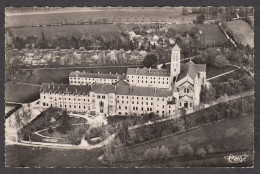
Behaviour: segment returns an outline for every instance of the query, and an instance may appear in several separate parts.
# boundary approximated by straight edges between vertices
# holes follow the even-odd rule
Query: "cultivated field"
[[[106,8],[99,7],[95,8],[79,8],[75,9],[71,8],[67,9],[58,9],[51,11],[50,10],[46,11],[42,11],[37,13],[29,11],[23,14],[19,13],[14,13],[10,12],[6,13],[5,23],[6,27],[14,26],[35,25],[46,25],[50,24],[73,23],[95,21],[102,19],[107,19],[108,22],[150,22],[155,22],[162,21],[160,22],[171,21],[177,22],[182,21],[190,21],[195,20],[196,16],[189,15],[185,16],[182,15],[182,8],[159,8],[154,7],[154,8],[149,7],[144,10],[144,8],[128,8],[130,7],[125,8],[121,7],[117,8]],[[30,20],[28,20],[27,16],[30,16]]]
[[[244,45],[249,45],[250,47],[254,47],[254,31],[250,25],[246,22],[242,20],[237,20],[233,21],[230,21],[226,22],[227,26],[227,28],[233,32],[234,37],[235,41]]]
[[[34,27],[14,28],[10,29],[14,35],[16,35],[20,37],[35,36],[37,36],[39,40],[42,36],[42,31],[44,34],[46,39],[49,40],[56,38],[62,37],[70,38],[73,36],[80,39],[86,38],[84,39],[88,40],[92,40],[92,39],[97,37],[101,37],[106,41],[116,38],[122,38],[122,37],[116,27],[111,24],[96,24],[90,25],[92,24],[87,24],[85,25],[72,25],[54,26],[38,27]]]
[[[28,103],[36,100],[39,99],[40,95],[39,94],[40,86],[33,86],[18,84],[5,84],[5,102],[25,103]]]

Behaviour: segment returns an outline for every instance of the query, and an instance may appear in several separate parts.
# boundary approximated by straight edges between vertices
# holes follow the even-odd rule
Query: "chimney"
[[[68,93],[68,88],[66,88],[66,93]]]
[[[110,73],[111,75],[111,72]]]
[[[99,70],[98,73],[99,75]]]
[[[151,73],[151,66],[149,69],[149,73]]]
[[[48,89],[50,89],[50,84],[48,84]]]

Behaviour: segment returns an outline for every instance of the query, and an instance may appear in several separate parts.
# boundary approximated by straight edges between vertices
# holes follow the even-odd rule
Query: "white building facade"
[[[70,85],[50,84],[43,84],[40,91],[40,106],[46,108],[51,106],[66,109],[69,111],[90,113],[92,115],[98,115],[102,114],[106,116],[116,115],[137,116],[153,113],[161,117],[173,116],[177,117],[179,109],[192,110],[200,104],[200,95],[201,87],[205,85],[206,77],[206,65],[202,64],[196,64],[191,61],[187,63],[183,64],[180,61],[180,49],[176,44],[172,51],[170,71],[166,69],[136,68],[128,68],[126,76],[117,74],[86,73],[76,72],[71,73],[69,79]]]

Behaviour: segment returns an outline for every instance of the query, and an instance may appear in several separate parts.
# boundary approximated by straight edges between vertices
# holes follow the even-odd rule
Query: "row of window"
[[[87,80],[91,80],[89,81],[93,80],[93,81],[97,80],[102,81],[103,80],[104,81],[108,80],[117,81],[114,79],[110,79],[96,78],[77,78],[79,79],[75,78],[71,78],[69,79],[72,80],[74,79],[75,81],[80,80],[84,81],[84,79]]]
[[[147,107],[146,110],[148,111],[152,111],[152,108],[150,107],[151,108]],[[132,107],[134,108],[132,109],[137,111],[138,109],[138,107]],[[144,111],[144,107],[141,107],[141,111]]]
[[[88,101],[89,103],[89,99],[85,100],[87,99],[82,99],[78,98],[77,101]],[[62,99],[60,96],[59,98],[54,97],[54,102],[55,101],[57,101],[57,99],[59,100],[63,100]],[[68,98],[69,99],[68,100],[72,100],[76,101],[76,98]],[[53,97],[49,97],[50,101],[51,99],[52,101]],[[66,98],[64,97],[63,99],[65,100],[67,100],[68,99]],[[44,99],[46,99],[46,96],[43,96]]]
[[[76,109],[77,107],[77,105],[68,105],[68,108],[72,109],[70,108],[72,108]],[[62,104],[58,105],[57,103],[54,103],[54,106],[62,108]],[[86,106],[81,107],[79,104],[78,109],[83,109],[81,108],[86,109]],[[43,102],[43,106],[47,106],[48,108],[49,104],[44,102]],[[65,103],[64,108],[67,108],[67,105]],[[53,106],[53,104],[50,104],[50,106]]]
[[[158,80],[167,80],[168,82],[169,78],[167,77],[158,77]],[[144,79],[149,80],[148,79],[147,75],[145,78],[144,77],[144,76],[137,76],[138,79]],[[150,80],[154,79],[155,81],[156,77],[150,77]],[[134,76],[129,76],[130,78],[134,78]]]
[[[145,84],[149,83],[146,81],[144,82],[143,80],[141,81],[142,80],[138,81],[140,80],[136,81],[139,83],[147,83]],[[169,84],[169,82],[167,80],[166,83],[163,82],[165,81],[162,81],[162,84]],[[154,81],[150,81],[150,84],[154,84],[152,83],[156,84],[156,82]],[[158,81],[158,84],[160,84],[160,81]],[[134,80],[131,81],[134,82]]]

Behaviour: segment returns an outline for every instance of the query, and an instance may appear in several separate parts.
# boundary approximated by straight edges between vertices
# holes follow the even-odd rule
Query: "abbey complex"
[[[83,112],[92,115],[103,115],[107,116],[120,115],[134,115],[138,116],[153,113],[162,117],[177,117],[179,110],[184,109],[189,112],[194,110],[194,108],[200,104],[200,92],[202,87],[206,82],[206,64],[196,64],[191,61],[187,63],[180,63],[180,49],[177,44],[172,48],[170,69],[134,68],[128,68],[126,74],[112,74],[79,72],[79,71],[70,73],[69,78],[69,84],[62,84],[46,83],[42,84],[40,91],[40,104],[42,108],[55,107],[66,109],[72,112]]]

